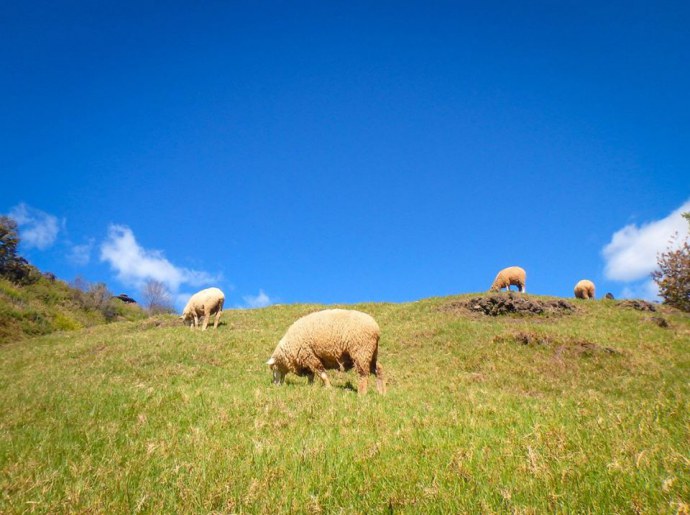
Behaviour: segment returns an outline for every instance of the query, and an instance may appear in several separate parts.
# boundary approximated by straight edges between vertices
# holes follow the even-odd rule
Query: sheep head
[[[182,315],[179,318],[183,325],[192,329],[196,328],[195,327],[195,313],[192,311],[183,311]]]
[[[266,363],[271,369],[273,373],[273,384],[279,385],[283,384],[287,370],[282,364],[277,361],[275,357],[272,356]]]

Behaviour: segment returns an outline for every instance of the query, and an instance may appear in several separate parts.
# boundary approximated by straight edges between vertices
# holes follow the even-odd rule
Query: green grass
[[[360,399],[353,390],[358,381],[353,373],[328,372],[335,387],[328,389],[291,375],[283,387],[274,387],[265,361],[288,326],[298,317],[323,306],[294,305],[224,312],[218,331],[194,332],[176,325],[172,316],[137,322],[125,322],[44,336],[0,347],[0,512],[179,512],[415,513],[516,512],[677,513],[690,505],[690,318],[676,312],[663,313],[671,327],[663,329],[650,321],[650,314],[622,308],[608,301],[574,301],[578,311],[571,315],[490,318],[443,308],[463,297],[429,299],[409,304],[369,304],[353,306],[374,315],[383,331],[379,357],[387,375],[388,395],[379,396],[373,387]]]

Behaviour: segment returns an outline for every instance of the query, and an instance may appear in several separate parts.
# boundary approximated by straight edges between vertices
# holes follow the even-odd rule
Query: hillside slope
[[[676,513],[690,505],[690,351],[690,319],[681,313],[640,311],[613,301],[570,301],[574,310],[563,307],[559,298],[526,297],[549,308],[540,314],[486,316],[478,306],[488,304],[468,295],[402,304],[369,304],[353,306],[374,315],[383,331],[379,358],[387,374],[389,394],[356,397],[354,373],[329,372],[334,386],[331,390],[291,375],[283,387],[273,387],[266,361],[282,334],[296,318],[323,306],[293,305],[224,312],[219,329],[193,333],[169,317],[88,328],[0,346],[0,512],[319,512],[544,512],[563,511]]]
[[[110,320],[136,320],[145,318],[146,314],[139,307],[127,305],[116,299],[112,300],[108,296],[99,299],[89,298],[89,292],[84,292],[68,286],[65,282],[43,276],[34,283],[26,285],[16,285],[0,276],[0,344],[24,339],[28,337],[47,334],[57,331],[73,330],[105,323]],[[98,293],[104,294],[108,291],[104,289]]]

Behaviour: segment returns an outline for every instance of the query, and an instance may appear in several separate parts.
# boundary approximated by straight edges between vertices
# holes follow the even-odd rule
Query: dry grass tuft
[[[624,300],[617,303],[617,307],[634,309],[639,311],[643,311],[656,312],[658,308],[653,304],[646,301],[635,299],[630,299],[628,300]]]

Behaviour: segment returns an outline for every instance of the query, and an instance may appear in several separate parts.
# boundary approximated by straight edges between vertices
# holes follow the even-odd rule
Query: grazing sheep
[[[291,372],[301,376],[307,375],[309,383],[313,383],[314,375],[318,374],[326,387],[330,387],[330,383],[325,369],[339,369],[343,371],[355,368],[359,376],[358,395],[366,394],[369,373],[375,374],[377,391],[382,394],[386,392],[382,367],[377,361],[380,328],[374,319],[368,314],[353,310],[335,309],[328,309],[309,314],[300,318],[292,324],[277,345],[271,357],[267,362],[273,372],[273,384],[282,384],[287,373]]]
[[[200,291],[196,293],[191,297],[186,305],[180,318],[185,324],[190,321],[190,330],[199,326],[199,317],[204,317],[202,330],[206,330],[211,315],[215,314],[214,328],[217,328],[225,299],[223,292],[219,288],[212,287]]]
[[[578,282],[575,286],[574,290],[574,294],[576,298],[585,299],[593,299],[595,296],[595,286],[593,282],[587,279],[583,279]]]
[[[516,285],[521,293],[526,293],[526,274],[525,270],[517,266],[513,266],[501,270],[497,275],[491,286],[490,291],[495,292],[499,291],[504,288],[507,288],[510,292],[510,285]]]

